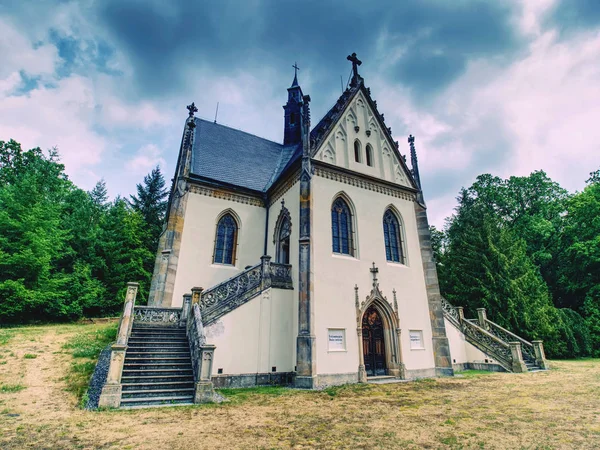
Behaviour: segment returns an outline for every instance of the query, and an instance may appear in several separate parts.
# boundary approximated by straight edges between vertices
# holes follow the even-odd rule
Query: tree
[[[100,179],[96,184],[94,188],[88,193],[93,203],[99,208],[104,208],[108,201],[108,196],[105,179]]]
[[[133,209],[141,214],[145,221],[149,230],[148,241],[143,244],[154,254],[157,249],[159,237],[162,230],[163,221],[166,213],[168,192],[165,188],[165,181],[159,167],[157,165],[150,173],[144,177],[144,184],[137,184],[137,196],[132,195],[129,203]]]

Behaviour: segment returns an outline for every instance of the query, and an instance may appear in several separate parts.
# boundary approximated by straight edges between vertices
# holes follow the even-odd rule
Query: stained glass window
[[[230,213],[223,216],[219,221],[217,225],[217,230],[215,244],[214,258],[213,262],[219,264],[224,264],[233,265],[235,261],[235,252],[237,237],[237,223]]]
[[[394,262],[399,262],[405,265],[405,259],[403,246],[402,235],[400,227],[400,223],[396,215],[392,211],[388,209],[384,215],[383,221],[384,237],[386,253],[386,260]]]
[[[333,204],[331,213],[332,221],[332,230],[333,252],[350,255],[354,255],[352,222],[352,218],[349,206],[342,198],[338,198]]]

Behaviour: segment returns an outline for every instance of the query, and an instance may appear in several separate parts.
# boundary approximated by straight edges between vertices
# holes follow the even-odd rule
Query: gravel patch
[[[90,410],[97,409],[98,407],[101,391],[106,381],[110,364],[111,348],[112,344],[110,344],[102,350],[99,356],[98,361],[90,382],[87,393],[88,400],[84,408]]]

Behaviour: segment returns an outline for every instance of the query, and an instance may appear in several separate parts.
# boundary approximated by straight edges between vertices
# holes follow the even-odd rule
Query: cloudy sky
[[[292,63],[298,62],[300,85],[312,98],[312,116],[315,124],[341,93],[340,76],[346,81],[351,68],[345,57],[355,51],[363,62],[360,71],[405,154],[407,134],[415,134],[423,185],[431,222],[439,226],[452,211],[459,188],[470,185],[478,174],[489,172],[499,176],[524,175],[541,168],[568,190],[581,190],[590,171],[600,168],[600,0],[438,0],[324,1],[248,0],[244,1],[148,0],[0,0],[0,140],[16,139],[26,147],[58,147],[70,178],[83,189],[91,189],[100,178],[106,179],[111,196],[129,194],[153,166],[160,165],[169,180],[174,170],[187,104],[195,100],[200,116],[212,120],[219,101],[219,122],[280,142],[283,135],[283,105],[293,77]]]

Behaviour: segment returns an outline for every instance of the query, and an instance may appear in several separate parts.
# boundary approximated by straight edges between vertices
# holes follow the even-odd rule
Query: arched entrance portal
[[[365,369],[367,376],[372,376],[387,375],[386,354],[385,350],[384,327],[381,316],[375,307],[372,304],[365,312],[363,316],[362,323],[363,355]]]

